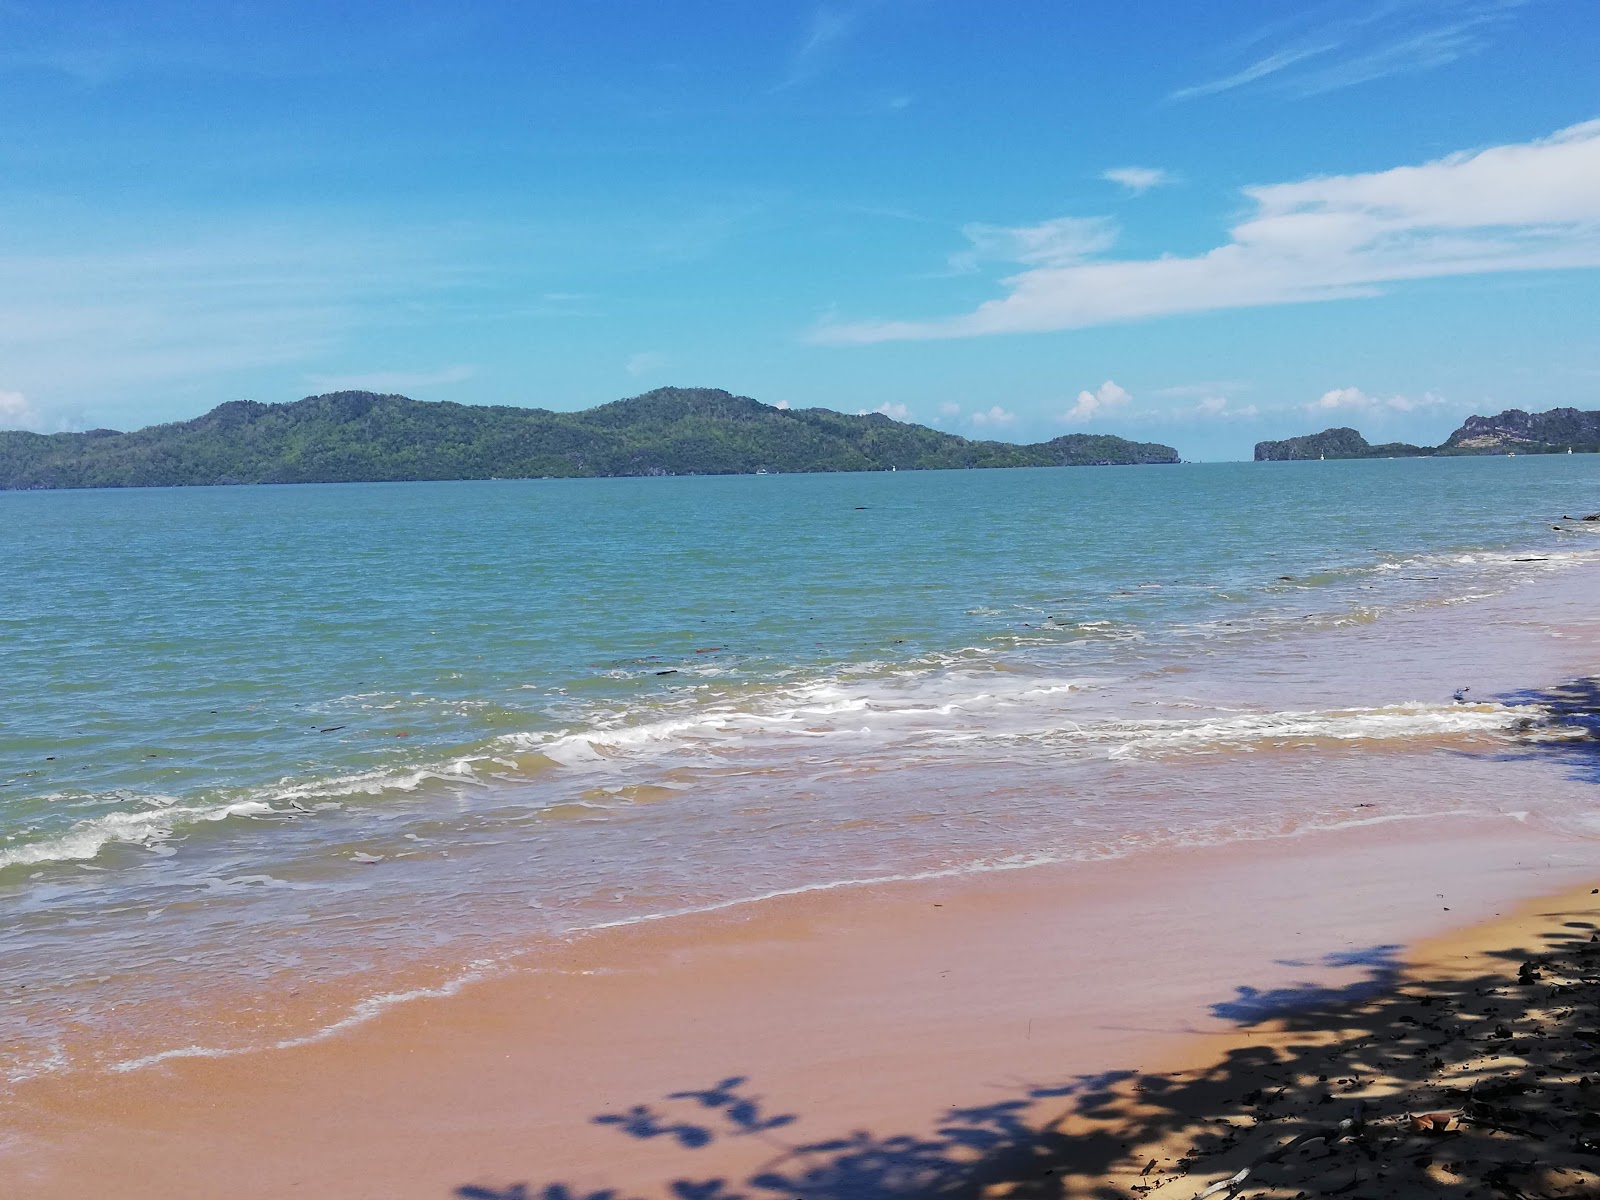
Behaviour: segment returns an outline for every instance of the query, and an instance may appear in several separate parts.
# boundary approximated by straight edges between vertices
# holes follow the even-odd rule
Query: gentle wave
[[[958,879],[1058,865],[1066,862],[1120,858],[1128,851],[1073,855],[1042,853],[1019,854],[917,871],[826,880],[738,896],[712,902],[595,922],[567,932],[580,935],[703,916],[805,896],[855,889]],[[109,1064],[109,1069],[123,1074],[174,1060],[190,1058],[226,1058],[272,1050],[291,1049],[319,1043],[372,1021],[390,1009],[418,1000],[450,998],[473,984],[516,971],[538,972],[547,968],[526,965],[527,949],[493,959],[477,959],[440,985],[383,993],[360,1000],[336,1019],[305,1034],[262,1044],[235,1046],[184,1045]],[[1384,824],[1457,817],[1471,818],[1481,815],[1465,809],[1430,813],[1400,813],[1312,822],[1292,830],[1279,831],[1230,829],[1225,840],[1243,842],[1277,841]],[[25,1075],[16,1075],[13,1082],[40,1073],[71,1069],[72,1064],[59,1055],[46,1064],[37,1064]],[[1197,847],[1214,844],[1218,839],[1201,836],[1187,839],[1184,844]],[[1512,820],[1525,819],[1526,813],[1505,813]]]
[[[470,964],[467,970],[441,985],[380,994],[360,1001],[345,1016],[304,1036],[279,1040],[265,1047],[257,1046],[222,1048],[193,1045],[175,1048],[111,1064],[110,1069],[122,1073],[142,1069],[175,1059],[228,1057],[270,1049],[290,1049],[315,1044],[375,1019],[390,1008],[417,1000],[449,998],[471,984],[487,978],[498,964],[487,959]]]
[[[179,827],[206,822],[220,822],[233,817],[258,815],[275,811],[265,800],[248,800],[212,806],[185,806],[176,804],[135,812],[116,812],[78,822],[67,832],[57,837],[0,850],[0,869],[56,861],[79,861],[92,859],[110,844],[150,845],[168,840]]]
[[[1436,705],[1413,703],[1375,707],[1262,713],[1216,719],[1116,722],[1059,732],[1056,736],[1110,745],[1109,755],[1116,757],[1153,753],[1242,749],[1327,742],[1386,741],[1517,733],[1531,728],[1545,719],[1545,711],[1532,706],[1476,705]]]
[[[500,783],[528,783],[550,772],[578,771],[705,746],[737,751],[754,741],[869,736],[890,745],[899,735],[952,746],[979,741],[1031,742],[1091,749],[1112,757],[1255,750],[1274,746],[1526,733],[1546,723],[1547,714],[1528,706],[1404,704],[1370,708],[1242,714],[1193,720],[1075,721],[1055,706],[1063,699],[1116,682],[1101,676],[1051,678],[1002,670],[993,645],[923,655],[910,662],[862,662],[820,678],[746,688],[715,698],[696,695],[592,715],[590,728],[501,734],[445,759],[252,788],[212,803],[183,803],[171,797],[146,797],[147,809],[109,813],[80,821],[62,834],[0,849],[0,870],[57,862],[88,862],[112,845],[129,844],[158,850],[182,828],[239,817],[291,819],[361,798]],[[1563,551],[1507,550],[1425,554],[1356,568],[1375,573],[1465,566],[1557,570],[1600,560],[1600,550]],[[1003,712],[1025,726],[1028,710],[1042,708],[1054,723],[1046,728],[995,729],[996,715]],[[1374,620],[1375,610],[1319,614],[1323,622]],[[1083,621],[1058,628],[1109,634],[1109,622]],[[1215,622],[1203,622],[1176,630],[1205,634],[1224,632]],[[1563,736],[1547,729],[1535,736]]]
[[[1092,687],[1094,680],[1030,684],[1005,697],[988,691],[938,704],[891,704],[882,698],[817,687],[805,707],[759,712],[720,710],[700,715],[548,737],[522,734],[502,735],[491,748],[503,751],[458,758],[448,763],[261,789],[254,797],[210,806],[167,804],[139,812],[117,812],[82,821],[62,836],[0,850],[0,868],[92,859],[108,846],[127,843],[156,849],[184,827],[238,817],[290,819],[313,816],[319,808],[340,808],[346,799],[416,791],[431,783],[483,786],[492,782],[535,778],[543,769],[584,769],[634,755],[675,751],[705,740],[743,744],[754,734],[810,738],[881,733],[892,751],[896,732],[952,747],[989,741],[1086,750],[1112,758],[1259,750],[1265,748],[1368,741],[1382,742],[1528,734],[1546,738],[1569,736],[1542,707],[1527,705],[1410,703],[1376,707],[1238,714],[1218,717],[1068,722],[1043,729],[998,730],[981,726],[930,728],[920,720],[1068,695]],[[857,719],[841,726],[824,723],[841,715]],[[879,720],[878,728],[859,723],[861,718]]]

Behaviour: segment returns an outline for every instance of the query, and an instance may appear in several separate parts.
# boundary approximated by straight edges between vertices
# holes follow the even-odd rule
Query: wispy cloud
[[[1176,177],[1164,169],[1147,167],[1129,166],[1109,169],[1101,173],[1101,178],[1119,185],[1135,196],[1140,195],[1156,187],[1176,183]]]
[[[1375,6],[1323,22],[1309,17],[1297,23],[1278,21],[1244,42],[1248,47],[1278,42],[1275,47],[1221,77],[1172,91],[1170,100],[1188,100],[1261,83],[1303,98],[1386,77],[1437,68],[1483,51],[1531,0],[1386,0]]]
[[[227,5],[0,3],[0,71],[52,72],[91,89],[154,76],[223,74],[263,78],[338,72],[347,76],[353,68],[376,64],[392,70],[399,61],[437,55],[441,44],[469,22],[458,14],[446,16],[427,4],[397,6],[386,21],[356,24],[326,17],[324,5],[286,0],[272,6]],[[322,36],[302,36],[310,28]]]
[[[1446,407],[1447,403],[1443,397],[1431,392],[1425,392],[1419,397],[1409,397],[1398,394],[1382,397],[1369,394],[1354,386],[1331,389],[1322,394],[1317,400],[1304,406],[1308,412],[1323,413],[1340,410],[1353,410],[1363,412],[1393,412],[1404,413]]]
[[[969,243],[968,247],[949,256],[948,265],[952,272],[963,274],[974,272],[985,262],[1002,262],[1044,267],[1062,266],[1079,261],[1113,246],[1117,232],[1114,222],[1107,218],[1061,217],[1030,226],[1003,226],[970,222],[961,231]]]
[[[309,377],[310,385],[322,391],[361,390],[387,392],[421,389],[467,381],[477,372],[472,365],[457,365],[430,371],[379,371],[334,375],[314,375]]]
[[[1223,244],[1199,256],[1030,262],[1021,253],[1031,242],[1025,231],[1010,231],[1014,255],[1026,269],[1004,280],[1008,294],[961,315],[935,319],[822,324],[811,340],[832,343],[863,343],[1068,329],[1182,313],[1372,296],[1390,282],[1499,272],[1600,267],[1600,119],[1571,127],[1542,140],[1456,154],[1418,166],[1246,188],[1243,194],[1254,208]],[[1047,245],[1057,221],[1034,228]]]
[[[1175,410],[1170,414],[1175,418],[1181,419],[1187,417],[1214,420],[1248,419],[1258,416],[1261,410],[1254,404],[1235,406],[1228,397],[1221,395],[1209,395],[1201,398],[1193,406]]]
[[[625,362],[624,369],[630,376],[639,377],[657,373],[665,367],[668,361],[665,354],[655,351],[645,351],[632,354]]]
[[[857,415],[862,416],[869,415],[869,412],[885,415],[896,421],[905,422],[911,420],[911,413],[908,407],[902,403],[886,402],[871,410],[864,409],[858,410]]]
[[[771,89],[776,92],[795,87],[820,73],[831,51],[853,31],[857,23],[859,14],[857,10],[826,6],[821,6],[813,11],[804,37],[791,56],[785,77]]]
[[[64,398],[160,380],[192,381],[207,375],[302,361],[331,348],[357,327],[406,321],[406,305],[418,295],[448,288],[451,273],[408,240],[354,232],[318,234],[303,228],[237,226],[112,249],[0,251],[0,362],[41,408],[51,409]]]
[[[1200,398],[1250,389],[1251,385],[1242,381],[1205,381],[1170,386],[1154,389],[1152,394],[1160,397],[1181,398],[1196,397]]]
[[[1234,73],[1209,82],[1179,89],[1170,94],[1169,99],[1182,100],[1209,95],[1239,87],[1276,74],[1304,60],[1336,50],[1338,43],[1320,43],[1289,50],[1277,51],[1262,58]]]

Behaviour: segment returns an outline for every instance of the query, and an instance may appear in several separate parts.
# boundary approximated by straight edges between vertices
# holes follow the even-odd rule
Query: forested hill
[[[0,489],[742,473],[1120,464],[1178,462],[1174,448],[1099,435],[1074,434],[1032,445],[975,441],[876,414],[851,416],[825,409],[783,410],[717,389],[665,388],[580,412],[463,405],[354,391],[331,393],[281,405],[233,400],[194,420],[123,433],[109,430],[47,435],[0,431]]]
[[[1255,444],[1255,461],[1504,454],[1532,454],[1600,452],[1600,412],[1561,407],[1538,414],[1512,408],[1493,416],[1472,415],[1438,447],[1424,447],[1401,443],[1369,444],[1356,430],[1346,427],[1332,428],[1319,433]]]
[[[1278,461],[1328,458],[1332,459],[1429,456],[1435,453],[1434,448],[1401,443],[1370,444],[1355,428],[1336,427],[1318,433],[1274,441],[1257,442],[1254,451],[1254,461]]]

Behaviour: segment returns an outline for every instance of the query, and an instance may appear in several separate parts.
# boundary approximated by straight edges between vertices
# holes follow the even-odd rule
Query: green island
[[[1275,461],[1515,454],[1588,453],[1600,452],[1600,412],[1559,407],[1539,414],[1512,408],[1494,416],[1471,416],[1439,446],[1429,447],[1400,443],[1371,444],[1354,428],[1338,427],[1299,437],[1256,443],[1254,461]]]
[[[398,395],[348,390],[276,405],[244,400],[225,403],[196,419],[126,432],[106,430],[45,435],[18,431],[0,432],[0,489],[16,489],[813,472],[1177,463],[1173,447],[1103,435],[1071,434],[1031,446],[969,439],[876,414],[849,415],[821,408],[789,410],[712,388],[663,388],[579,412],[418,401]]]

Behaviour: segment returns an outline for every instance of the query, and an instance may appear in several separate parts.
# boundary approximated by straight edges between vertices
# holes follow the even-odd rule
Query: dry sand
[[[579,1196],[614,1187],[621,1196],[854,1198],[941,1194],[1188,1195],[1310,1127],[1348,1116],[1355,1097],[1369,1098],[1362,1138],[1305,1145],[1261,1178],[1375,1179],[1382,1156],[1404,1156],[1408,1178],[1458,1194],[1499,1133],[1483,1121],[1537,1099],[1549,1116],[1583,1093],[1573,1077],[1560,1091],[1451,1093],[1474,1077],[1534,1072],[1542,1052],[1583,1070],[1573,1045],[1531,1032],[1595,1028],[1592,991],[1567,993],[1569,966],[1538,967],[1538,986],[1505,982],[1562,922],[1593,922],[1588,893],[1460,934],[1461,925],[1511,913],[1520,898],[1600,878],[1600,849],[1504,819],[1442,830],[1401,823],[1156,856],[780,898],[723,912],[602,931],[450,997],[399,1004],[371,1021],[311,1045],[222,1058],[184,1058],[117,1075],[70,1074],[33,1080],[5,1113],[9,1151],[0,1161],[0,1194],[38,1197],[517,1197],[560,1182]],[[1458,1113],[1439,1134],[1412,1132],[1393,1118],[1423,1109]],[[1422,1092],[1418,1070],[1438,1059],[1438,1080]],[[1439,1046],[1438,1020],[1467,1032]],[[1409,960],[1403,998],[1384,998]],[[1568,1137],[1563,1171],[1586,1152]],[[1405,954],[1398,943],[1451,935]],[[1509,1012],[1533,996],[1532,1016]]]
[[[1054,1194],[1096,1196],[1200,1195],[1410,1197],[1600,1197],[1600,890],[1586,888],[1523,906],[1513,914],[1419,946],[1395,984],[1368,1000],[1321,1002],[1256,1028],[1248,1040],[1224,1036],[1196,1040],[1193,1066],[1110,1081],[1091,1101],[1082,1097],[1029,1133],[1038,1166]],[[990,1196],[1032,1194],[1039,1183],[1013,1164],[983,1191]]]

